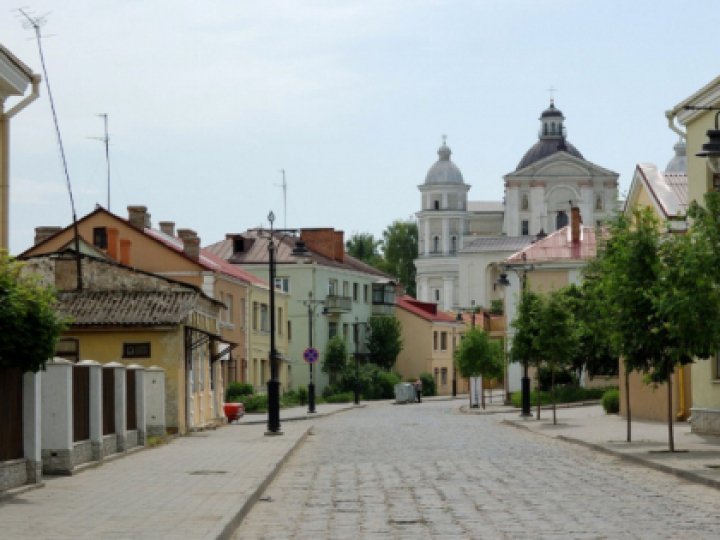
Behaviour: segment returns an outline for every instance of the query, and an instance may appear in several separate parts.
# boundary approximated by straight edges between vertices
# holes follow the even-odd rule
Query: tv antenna
[[[89,137],[89,139],[97,140],[103,142],[105,147],[105,151],[107,174],[107,210],[110,211],[111,210],[110,205],[111,195],[110,171],[109,148],[108,121],[108,113],[98,113],[96,116],[103,118],[104,124],[104,137]]]
[[[284,219],[284,223],[283,227],[287,229],[287,187],[285,170],[281,168],[280,172],[282,173],[282,184],[274,184],[278,187],[282,187],[283,191],[283,201]]]

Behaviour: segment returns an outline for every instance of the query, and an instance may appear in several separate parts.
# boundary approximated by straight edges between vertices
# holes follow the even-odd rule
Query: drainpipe
[[[683,131],[675,125],[675,120],[678,110],[675,109],[671,110],[665,111],[665,115],[668,120],[668,125],[669,129],[679,135],[681,138],[686,140],[686,132]]]
[[[32,85],[32,90],[30,94],[23,99],[8,111],[3,113],[3,102],[0,103],[0,210],[2,213],[2,221],[0,224],[0,249],[9,250],[9,135],[9,125],[10,119],[32,102],[38,98],[41,79],[40,75],[32,75],[31,79]]]

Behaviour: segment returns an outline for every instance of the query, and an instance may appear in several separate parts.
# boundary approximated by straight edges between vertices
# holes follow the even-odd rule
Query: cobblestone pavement
[[[457,414],[458,402],[440,401],[413,405],[374,405],[316,421],[312,434],[294,454],[236,531],[233,539],[364,539],[597,538],[717,538],[720,534],[719,491],[689,482],[601,453],[499,424],[498,416],[472,416]]]

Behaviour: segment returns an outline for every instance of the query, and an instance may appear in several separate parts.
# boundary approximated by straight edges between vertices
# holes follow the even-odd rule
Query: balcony
[[[347,313],[351,311],[352,307],[352,298],[350,297],[334,295],[327,295],[324,302],[324,311],[327,313]]]

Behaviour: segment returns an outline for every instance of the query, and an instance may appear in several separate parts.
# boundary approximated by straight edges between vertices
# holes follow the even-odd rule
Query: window
[[[556,230],[558,230],[568,225],[568,218],[567,214],[563,211],[558,211],[556,218]]]
[[[437,350],[438,348],[438,333],[439,332],[435,331],[433,333],[433,350]]]
[[[343,326],[343,340],[347,342],[349,334],[349,325],[348,323],[344,323]]]
[[[434,236],[433,239],[433,253],[439,253],[439,238],[438,236]]]
[[[712,186],[711,190],[716,192],[720,192],[720,173],[715,173],[717,174],[713,174],[712,181]]]
[[[329,279],[328,286],[328,294],[332,296],[333,295],[338,295],[339,289],[338,285],[338,281],[335,279]]]
[[[435,367],[437,368],[434,368],[434,376],[435,386],[438,387],[439,385],[439,368]]]
[[[264,332],[269,332],[269,308],[267,304],[260,304],[260,330]]]
[[[345,297],[349,297],[350,295],[349,282],[347,281],[343,281],[342,294]]]
[[[447,349],[447,332],[441,332],[440,337],[440,349],[444,351],[448,350]]]
[[[252,330],[256,331],[260,329],[260,307],[258,302],[253,302]]]
[[[444,385],[442,386],[447,385],[447,380],[448,370],[446,367],[442,367],[444,368],[441,368],[441,384]]]
[[[359,297],[359,287],[358,283],[353,283],[353,301],[357,302]]]
[[[291,322],[289,319],[287,322],[287,334],[288,340],[289,342],[292,338],[292,327]]]
[[[435,200],[434,202],[433,200],[433,207],[435,210],[439,210],[440,208],[440,202],[439,200]]]
[[[369,286],[368,284],[364,284],[363,287],[363,295],[364,301],[365,303],[369,303]]]
[[[527,220],[522,220],[521,223],[521,235],[525,236],[529,235],[529,221]]]
[[[338,322],[329,322],[328,325],[328,337],[331,338],[337,335],[338,326]]]
[[[275,281],[275,288],[284,292],[288,293],[289,291],[289,278],[287,277],[276,277],[274,281]]]
[[[603,208],[603,203],[601,194],[596,196],[596,200],[595,209],[598,210],[602,210]]]
[[[139,343],[123,343],[123,358],[149,358],[151,355],[151,351],[150,342],[141,342]]]
[[[720,352],[715,354],[714,361],[714,379],[720,379]],[[682,367],[679,368],[682,369]]]
[[[457,249],[457,238],[456,236],[452,236],[451,241],[451,253],[456,253]]]
[[[440,300],[440,290],[438,289],[434,289],[434,298],[436,302],[439,302]]]
[[[528,210],[529,208],[529,202],[528,195],[524,193],[523,192],[521,199],[521,210]]]
[[[54,356],[60,357],[72,362],[77,363],[79,360],[79,340],[75,338],[61,338],[57,341]]]
[[[283,335],[283,325],[284,327],[283,318],[283,311],[282,307],[278,307],[280,308],[277,308],[277,324],[276,326],[278,335],[281,336]]]
[[[94,227],[93,230],[93,245],[98,248],[103,249],[107,249],[108,245],[107,238],[107,231],[106,227]]]
[[[234,317],[233,296],[230,294],[226,294],[224,300],[226,308],[226,321],[233,324]]]

